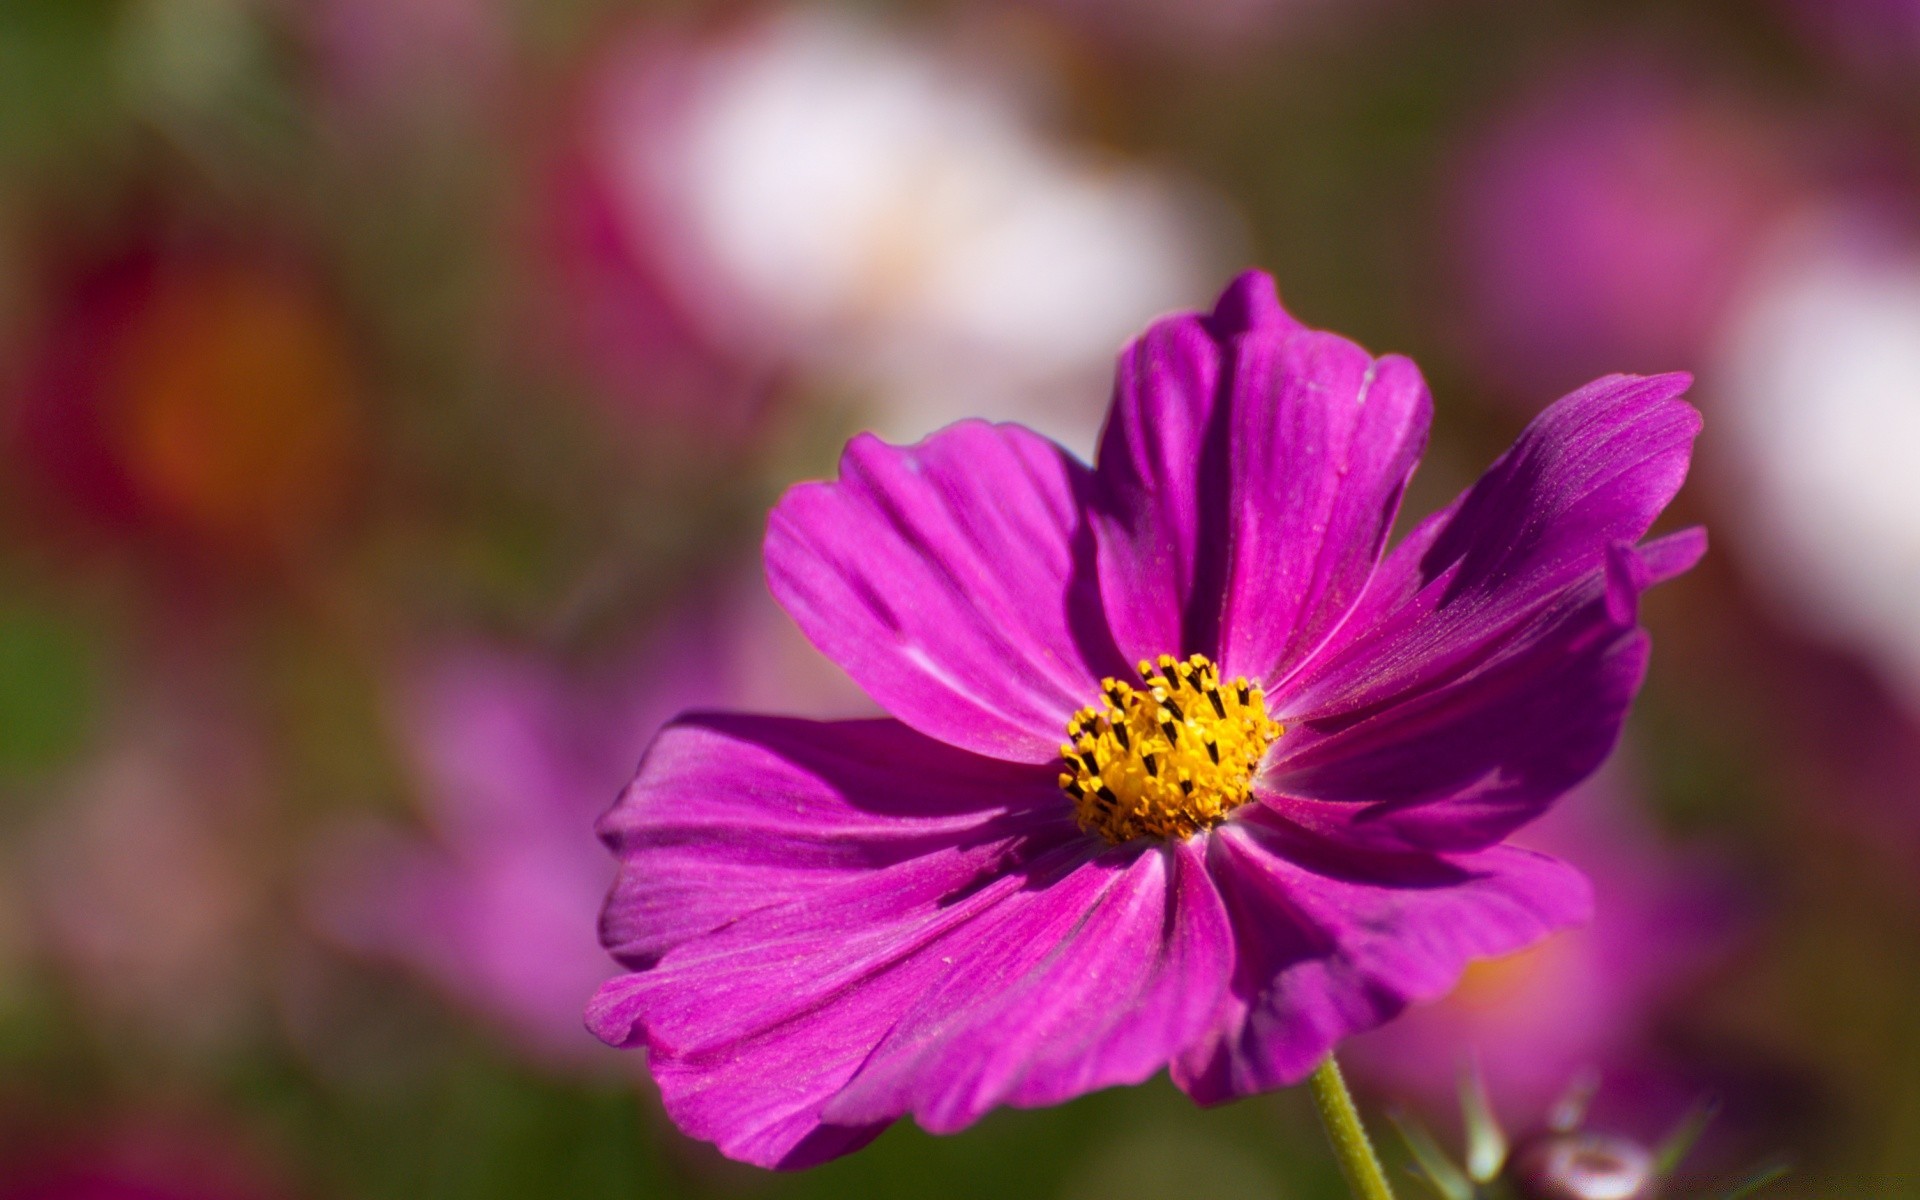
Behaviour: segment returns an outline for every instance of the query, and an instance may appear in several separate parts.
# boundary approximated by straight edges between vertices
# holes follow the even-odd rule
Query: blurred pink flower
[[[655,730],[683,709],[766,698],[800,712],[863,713],[867,703],[845,678],[822,667],[756,580],[665,626],[615,671],[583,677],[537,654],[468,645],[425,656],[398,689],[397,728],[417,772],[426,836],[372,821],[344,828],[321,849],[307,892],[308,911],[323,930],[358,952],[403,963],[515,1034],[524,1049],[555,1065],[610,1058],[581,1026],[586,1001],[613,970],[595,936],[596,920],[615,869],[593,832],[594,821],[614,800]]]
[[[1533,1120],[1586,1069],[1628,1078],[1641,1091],[1658,1072],[1650,1069],[1649,1035],[1660,1007],[1700,974],[1735,931],[1734,910],[1723,882],[1691,857],[1664,847],[1636,809],[1635,798],[1616,769],[1592,781],[1515,838],[1516,842],[1569,861],[1587,872],[1595,890],[1595,917],[1589,925],[1566,931],[1514,956],[1473,964],[1454,993],[1350,1044],[1345,1059],[1354,1072],[1386,1091],[1419,1101],[1429,1112],[1450,1108],[1465,1064],[1477,1059],[1498,1109],[1511,1120]],[[1687,1104],[1686,1090],[1674,1082],[1674,1111]]]
[[[583,130],[585,180],[603,191],[572,203],[593,222],[597,244],[625,259],[635,325],[648,336],[682,321],[694,340],[764,372],[798,370],[807,384],[874,401],[874,422],[891,436],[911,439],[966,413],[1037,420],[1086,449],[1100,410],[1112,349],[1157,313],[1199,299],[1232,235],[1220,204],[1193,187],[1050,140],[1007,85],[979,65],[835,12],[796,9],[698,38],[644,37],[614,50],[593,80]],[[611,334],[604,290],[596,299],[601,327]]]
[[[460,998],[499,1016],[536,1050],[555,1056],[591,1048],[575,1010],[608,973],[595,957],[590,918],[611,879],[590,833],[593,811],[604,804],[621,743],[641,739],[670,714],[663,696],[644,694],[591,701],[570,691],[557,670],[532,658],[469,649],[445,655],[414,678],[401,718],[420,776],[428,840],[385,825],[349,826],[326,848],[309,904],[321,926],[356,950],[407,962]],[[607,738],[609,719],[628,726],[625,738]]]
[[[1650,62],[1612,61],[1552,75],[1519,98],[1463,153],[1456,168],[1451,236],[1470,352],[1502,390],[1515,395],[1550,394],[1600,368],[1654,371],[1691,368],[1738,284],[1754,245],[1794,193],[1776,133],[1745,103]]]

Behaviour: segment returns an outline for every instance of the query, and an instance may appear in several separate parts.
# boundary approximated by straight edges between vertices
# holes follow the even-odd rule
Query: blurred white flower
[[[620,215],[656,255],[664,283],[717,343],[878,400],[875,423],[888,437],[914,438],[965,414],[1020,418],[1087,450],[1118,346],[1163,310],[1195,305],[1218,282],[1233,224],[1216,201],[1167,177],[1055,145],[993,79],[925,46],[821,12],[795,11],[692,47],[645,47],[613,63],[592,135]]]
[[[1759,581],[1819,633],[1867,654],[1920,707],[1920,244],[1857,212],[1832,211],[1796,223],[1761,264],[1726,330],[1715,383],[1714,438],[1732,461],[1740,495],[1736,536]]]

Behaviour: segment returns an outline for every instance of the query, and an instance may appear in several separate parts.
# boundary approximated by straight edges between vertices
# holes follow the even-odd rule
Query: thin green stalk
[[[1393,1194],[1334,1058],[1330,1054],[1310,1076],[1309,1085],[1323,1124],[1355,1200],[1393,1200]]]

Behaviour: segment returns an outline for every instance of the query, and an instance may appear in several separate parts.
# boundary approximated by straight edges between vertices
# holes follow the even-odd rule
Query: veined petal
[[[1203,618],[1217,626],[1218,605],[1225,578],[1225,546],[1207,536],[1229,506],[1226,407],[1221,403],[1223,354],[1207,321],[1189,313],[1159,321],[1122,353],[1118,365],[1114,399],[1097,453],[1098,477],[1104,501],[1097,523],[1100,545],[1098,568],[1109,619],[1121,652],[1131,660],[1184,651],[1190,644],[1187,625]]]
[[[1571,394],[1544,411],[1489,470],[1448,508],[1424,521],[1386,557],[1336,634],[1271,689],[1291,717],[1313,719],[1376,707],[1467,668],[1485,652],[1489,644],[1524,622],[1568,585],[1600,569],[1609,546],[1640,541],[1684,482],[1700,420],[1698,412],[1679,398],[1692,381],[1684,373],[1650,377],[1610,376]]]
[[[737,922],[674,948],[651,969],[607,984],[589,1019],[597,1035],[616,1044],[645,1045],[668,1112],[687,1134],[715,1142],[729,1156],[769,1167],[799,1167],[829,1156],[903,1114],[917,1089],[931,1090],[925,1110],[938,1127],[958,1127],[1020,1083],[1019,1071],[955,1079],[959,1096],[945,1094],[939,1075],[896,1075],[842,1112],[835,1107],[893,1032],[934,997],[989,1007],[1057,953],[1087,953],[1099,946],[1073,937],[1082,924],[1116,933],[1122,947],[1139,948],[1127,931],[1147,911],[1155,928],[1166,922],[1167,903],[1136,859],[1158,852],[1078,840],[1048,845],[1034,838],[1023,845],[1002,845],[993,869],[954,871],[955,859],[934,855],[816,887],[805,898],[751,913]],[[1132,1078],[1137,1055],[1097,1045],[1082,1049],[1113,1054],[1117,1069],[1096,1060],[1079,1070],[1090,1086]],[[1045,1037],[1018,1038],[1030,1055],[1055,1074],[1067,1068],[1046,1058]],[[1115,959],[1109,980],[1130,966]]]
[[[668,1110],[684,1130],[750,1162],[791,1168],[843,1152],[911,1109],[939,1127],[971,1121],[992,1104],[1029,1102],[1144,1077],[1205,1026],[1228,963],[1224,914],[1192,852],[1109,846],[1081,834],[1047,771],[965,754],[892,722],[813,723],[709,716],[685,721],[663,735],[627,796],[602,825],[623,867],[605,926],[623,961],[642,969],[605,986],[588,1014],[592,1029],[614,1045],[645,1045]],[[944,1042],[982,1036],[972,1019],[993,1011],[1016,1054],[991,1061],[960,1054],[967,1076],[946,1057]],[[868,1063],[893,1072],[840,1113],[831,1107]],[[1054,991],[1071,977],[1085,992]]]
[[[1232,940],[1225,913],[1195,842],[1176,842],[1147,852],[1111,851],[1109,870],[1082,869],[1061,882],[1046,904],[1008,904],[966,932],[966,970],[951,975],[896,1026],[825,1114],[838,1123],[857,1124],[912,1112],[921,1126],[935,1133],[957,1132],[1000,1104],[1029,1107],[1058,1103],[1095,1089],[1145,1081],[1205,1030],[1224,994],[1232,965]]]
[[[1053,760],[1070,714],[1097,696],[1099,678],[1127,669],[1114,647],[1099,597],[1092,532],[1084,517],[1092,475],[1063,449],[1019,427],[966,420],[910,447],[892,447],[868,435],[853,439],[842,459],[840,481],[803,484],[790,490],[772,513],[764,551],[771,590],[818,648],[841,666],[891,714],[924,733],[980,754],[1033,764]]]
[[[1646,663],[1638,595],[1696,561],[1705,541],[1694,531],[1636,546],[1684,476],[1697,416],[1677,399],[1685,378],[1604,379],[1551,408],[1479,483],[1380,562],[1379,552],[1425,435],[1431,401],[1413,366],[1302,328],[1281,310],[1269,279],[1252,272],[1230,286],[1212,314],[1160,322],[1126,353],[1095,471],[1021,429],[965,422],[907,449],[856,438],[836,482],[795,487],[774,511],[765,548],[772,589],[810,637],[900,719],[838,724],[693,717],[665,733],[601,831],[622,862],[602,933],[629,973],[605,986],[588,1012],[592,1030],[614,1045],[640,1046],[680,1128],[747,1162],[794,1168],[847,1152],[907,1113],[936,1133],[963,1129],[995,1105],[1044,1105],[1171,1067],[1176,1082],[1205,1103],[1299,1081],[1338,1041],[1450,988],[1469,959],[1512,952],[1587,914],[1586,882],[1563,863],[1493,843],[1591,770],[1610,747]],[[1119,726],[1087,713],[1074,793],[1108,805],[1222,803],[1166,841],[1110,843],[1081,829],[1057,779],[1057,746],[1104,676],[1163,653],[1200,656],[1260,682],[1278,731],[1245,691],[1231,697],[1211,684],[1212,663],[1163,661],[1164,692],[1110,688]]]
[[[1198,651],[1219,660],[1227,671],[1264,681],[1319,642],[1358,596],[1377,559],[1426,435],[1431,401],[1415,367],[1403,358],[1376,359],[1336,335],[1307,331],[1281,309],[1268,276],[1252,271],[1234,282],[1210,317],[1188,315],[1159,322],[1121,356],[1113,410],[1099,451],[1101,585],[1117,642],[1129,658]]]
[[[1405,849],[1472,850],[1498,842],[1596,769],[1615,745],[1629,705],[1644,678],[1650,639],[1635,623],[1640,591],[1691,566],[1705,545],[1698,531],[1688,530],[1637,550],[1619,543],[1607,557],[1607,566],[1562,589],[1549,604],[1498,641],[1480,662],[1446,682],[1354,719],[1305,722],[1289,733],[1256,785],[1263,803],[1291,820],[1352,844]]]
[[[1071,807],[1047,770],[970,755],[889,720],[826,722],[730,714],[698,714],[680,719],[657,737],[632,784],[599,823],[599,832],[622,867],[602,915],[602,941],[628,968],[644,968],[670,949],[755,911],[811,895],[822,886],[911,860],[930,861],[957,880],[971,879],[1005,856],[1010,843],[1039,834],[1076,836]]]
[[[1358,844],[1461,851],[1489,845],[1521,825],[1597,767],[1611,748],[1646,667],[1647,639],[1634,623],[1639,591],[1690,568],[1704,549],[1704,534],[1690,530],[1632,549],[1683,480],[1698,416],[1678,398],[1685,376],[1604,380],[1556,404],[1459,502],[1415,530],[1385,561],[1343,627],[1268,701],[1289,728],[1258,782],[1264,801],[1293,820]]]
[[[1223,825],[1211,838],[1208,865],[1232,919],[1237,946],[1234,978],[1213,1034],[1175,1063],[1173,1080],[1200,1103],[1215,1103],[1300,1081],[1344,1038],[1387,1021],[1412,1002],[1436,998],[1452,988],[1468,961],[1518,951],[1558,928],[1587,919],[1592,903],[1586,880],[1569,866],[1529,851],[1505,846],[1461,856],[1385,854],[1342,849],[1261,813]]]
[[[1264,682],[1279,677],[1326,638],[1347,615],[1378,564],[1407,483],[1426,444],[1432,400],[1418,368],[1403,356],[1373,359],[1357,345],[1327,333],[1304,333],[1283,339],[1247,337],[1236,340],[1232,459],[1236,512],[1220,630],[1222,671]]]

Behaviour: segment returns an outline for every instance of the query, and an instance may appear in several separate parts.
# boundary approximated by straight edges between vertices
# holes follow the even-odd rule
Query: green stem
[[[1323,1124],[1355,1200],[1393,1200],[1393,1195],[1335,1059],[1330,1054],[1310,1076],[1309,1085]]]

